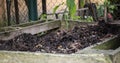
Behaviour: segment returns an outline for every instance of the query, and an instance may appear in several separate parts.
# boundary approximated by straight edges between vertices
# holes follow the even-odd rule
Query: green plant
[[[87,22],[93,22],[93,17],[91,16],[89,16],[86,18]]]
[[[116,9],[118,8],[114,5],[111,4],[113,3],[109,0],[105,0],[103,5],[101,5],[97,6],[97,9],[98,17],[103,17],[105,13],[104,14],[105,9],[107,9],[107,13],[112,13],[113,14],[115,9]]]
[[[68,30],[69,26],[69,23],[67,19],[69,19],[69,17],[68,13],[64,13],[66,12],[66,8],[65,11],[64,11],[62,19],[65,20],[66,27]]]
[[[39,19],[46,20],[47,15],[45,14],[41,14],[39,18]]]
[[[76,11],[76,7],[75,0],[66,0],[66,4],[68,8],[69,14],[71,19],[74,19],[75,17]]]
[[[85,1],[84,0],[80,0],[80,7],[82,7],[83,8],[85,4]]]
[[[0,28],[3,27],[7,26],[7,21],[0,21]]]
[[[68,19],[76,19],[76,15],[75,17],[76,11],[76,7],[75,0],[66,0],[66,6],[67,6],[65,10],[64,9],[65,13],[68,8],[68,14],[64,14],[63,12],[64,15],[68,15]],[[60,6],[64,4],[64,2],[54,7],[53,12],[54,14]]]
[[[104,16],[104,6],[102,5],[98,6],[97,7],[97,13],[98,17],[100,17]]]
[[[76,7],[75,0],[66,0],[66,4],[65,5],[67,6],[64,11],[63,14],[63,19],[65,19],[66,23],[68,29],[69,24],[67,20],[66,19],[74,19],[79,18],[75,16],[76,12]],[[60,6],[64,4],[64,2],[54,7],[53,11],[54,15],[55,13]],[[66,13],[67,11],[68,8],[68,13]]]
[[[104,5],[106,8],[107,6],[108,12],[113,13],[113,10],[116,9],[116,6],[111,4],[111,1],[109,0],[105,0]]]
[[[64,4],[64,1],[63,3],[58,5],[53,8],[53,12],[55,15],[55,13],[60,6]]]
[[[66,22],[65,21],[66,24],[67,29],[69,25],[69,23],[67,19],[78,20],[82,20],[81,16],[76,16],[76,7],[75,0],[66,0],[66,4],[65,5],[67,6],[64,11],[63,14],[63,18]],[[64,4],[64,2],[54,7],[53,11],[54,15],[55,13],[60,6]],[[93,20],[93,18],[89,16],[87,18],[82,21],[86,21],[85,20],[88,22],[92,22]],[[80,4],[82,4],[79,6],[84,7],[85,3],[84,0],[81,0]],[[66,13],[67,11],[68,9],[68,13]]]

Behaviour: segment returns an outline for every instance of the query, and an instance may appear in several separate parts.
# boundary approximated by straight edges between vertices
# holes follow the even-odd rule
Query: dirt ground
[[[102,41],[106,38],[111,37],[117,34],[118,32],[118,31],[117,27],[113,26],[109,24],[107,24],[103,22],[99,23],[97,24],[99,25],[92,25],[84,27],[80,27],[76,26],[72,29],[68,31],[64,30],[58,30],[55,32],[51,32],[43,36],[27,34],[23,34],[18,36],[13,39],[6,41],[0,41],[0,50],[17,51],[26,51],[35,52],[37,51],[45,53],[63,53],[68,54],[77,52],[77,51],[89,46],[97,43]]]

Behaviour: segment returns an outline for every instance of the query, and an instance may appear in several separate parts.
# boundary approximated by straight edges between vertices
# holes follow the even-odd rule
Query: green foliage
[[[109,0],[105,0],[104,5],[105,6],[108,8],[108,12],[113,13],[114,9],[116,9],[116,6],[115,5],[111,5],[111,1]]]
[[[114,13],[114,10],[118,8],[114,5],[112,5],[110,0],[105,0],[104,4],[102,5],[97,6],[98,17],[100,17],[104,16],[104,10],[106,6],[107,8],[109,13]]]
[[[93,22],[93,17],[89,16],[86,18],[87,22]]]
[[[75,20],[76,19],[80,19],[82,17],[76,16],[76,7],[75,0],[66,0],[66,5],[67,7],[64,11],[66,12],[66,9],[68,9],[69,12],[67,14],[65,13],[63,13],[63,19],[71,19]],[[64,2],[54,7],[53,12],[54,14],[60,6],[64,4]],[[82,5],[84,5],[83,3]],[[84,0],[83,1],[84,3]]]
[[[119,2],[120,4],[119,0],[107,0],[109,1],[113,4],[115,4]]]
[[[110,5],[110,1],[106,0],[104,2],[104,6],[106,6]]]
[[[117,7],[113,5],[112,5],[108,6],[108,8],[110,13],[114,13],[114,9],[117,9]]]
[[[66,27],[68,30],[69,26],[69,22],[66,20],[70,18],[69,17],[68,13],[64,13],[62,19],[65,20]]]
[[[42,14],[40,17],[40,19],[45,20],[46,20],[47,15],[46,14]]]
[[[54,7],[53,11],[54,15],[55,13],[60,6],[64,4],[64,1],[63,3],[58,5]]]
[[[100,17],[104,16],[104,6],[100,5],[101,6],[97,6],[97,13],[98,17]]]
[[[75,18],[76,10],[75,0],[66,0],[66,4],[68,8],[69,12],[70,18],[73,19]]]
[[[66,19],[79,20],[83,19],[79,16],[76,16],[76,7],[77,9],[75,2],[75,0],[66,0],[66,6],[67,6],[65,10],[64,9],[63,18],[66,22],[66,26],[68,29],[69,23]],[[53,11],[54,15],[55,13],[60,6],[64,4],[65,3],[62,3],[54,7]],[[90,22],[94,21],[93,20],[93,18],[91,17],[89,17],[85,19],[85,21]],[[85,3],[84,0],[81,0],[80,5],[81,3],[81,7],[83,7]],[[66,13],[66,12],[68,8],[68,13]]]
[[[7,21],[0,21],[0,28],[3,27],[7,26]]]
[[[0,20],[0,29],[3,25],[3,24]]]
[[[68,13],[64,13],[62,19],[65,20],[69,19]]]
[[[80,6],[83,7],[84,7],[85,4],[84,0],[80,0]]]
[[[65,19],[70,19],[68,18],[73,19],[79,18],[75,16],[76,12],[76,7],[75,0],[66,0],[66,4],[67,8],[64,10],[63,17],[63,18],[66,22],[66,26],[68,29],[69,24],[67,20]],[[64,4],[64,2],[54,7],[53,11],[54,15],[55,13],[60,6]],[[66,13],[66,12],[68,8],[68,11],[70,12]]]
[[[93,17],[91,16],[86,16],[86,18],[82,19],[82,17],[80,22],[93,22]]]

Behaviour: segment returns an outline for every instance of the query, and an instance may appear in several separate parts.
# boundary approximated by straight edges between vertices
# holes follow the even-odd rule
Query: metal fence
[[[5,19],[5,12],[6,14],[5,8],[5,4],[4,6],[5,1],[4,0],[0,0],[0,21],[4,21]]]
[[[16,22],[21,23],[28,22],[29,21],[28,8],[26,2],[28,0],[11,0],[10,9],[10,16],[11,20],[10,18],[11,23],[16,24]],[[37,4],[38,18],[41,17],[42,14],[45,13],[47,14],[47,19],[56,19],[56,15],[52,14],[53,10],[53,9],[55,6],[60,4],[64,2],[65,4],[66,0],[47,0],[46,1],[46,5],[42,2],[46,0],[44,0],[37,0]],[[7,21],[9,16],[7,16],[7,13],[6,0],[0,0],[0,19],[1,21],[5,21],[7,18]],[[120,13],[119,9],[120,11],[120,7],[118,4],[117,7],[118,9],[113,11],[116,13],[113,14],[114,18],[115,19],[119,20],[120,18],[119,13]],[[97,3],[94,5],[98,5],[96,6],[97,8],[99,4],[102,4],[104,0],[99,0],[101,1],[95,0],[90,0],[92,1],[87,3]],[[65,10],[66,6],[67,5],[62,5],[58,8],[57,13],[59,13],[63,11]],[[80,8],[79,4],[80,6],[80,0],[75,0],[75,2],[78,10]],[[61,19],[61,15],[59,14],[60,18],[58,19]],[[79,13],[81,14],[82,16],[82,13],[85,11]]]
[[[29,21],[28,8],[26,2],[28,0],[10,0],[10,4],[7,6],[10,6],[10,14],[9,12],[10,16],[7,16],[7,10],[8,10],[6,6],[7,2],[6,1],[8,0],[1,0],[0,4],[0,8],[2,8],[2,10],[0,10],[0,11],[4,10],[2,13],[4,14],[0,14],[0,16],[3,16],[1,17],[0,18],[3,18],[0,20],[5,19],[9,19],[8,17],[10,17],[10,19],[11,22],[9,23],[16,24],[17,20],[18,21],[21,23],[28,22]],[[53,15],[49,15],[53,12],[53,8],[58,5],[64,2],[66,2],[66,0],[46,0],[46,12],[48,14],[47,17],[49,19],[55,19],[55,16]],[[45,1],[43,0],[37,0],[37,4],[38,18],[42,15],[41,14],[45,12],[42,8],[44,5],[45,7],[44,3],[42,6],[42,1]],[[59,12],[60,12],[64,10],[66,6],[64,5],[60,6],[60,8],[56,11]],[[78,5],[78,0],[75,0],[76,5],[78,6],[77,3]]]
[[[15,10],[16,10],[15,7],[16,4],[14,3],[16,3],[15,0],[11,0],[11,21],[13,21],[15,23],[16,20],[19,20],[20,23],[23,23],[28,21],[28,9],[26,4],[24,0],[18,0],[17,4],[18,2],[18,10],[17,8],[18,11],[18,17],[17,19],[15,14],[17,13]]]
[[[53,12],[54,7],[58,5],[63,3],[64,2],[66,4],[66,0],[46,0],[46,12],[44,13],[47,13],[47,18],[50,19],[55,19],[56,18],[55,15],[52,14]],[[38,16],[40,17],[42,13],[43,11],[43,14],[45,9],[42,10],[42,0],[38,0],[37,3],[38,1]],[[66,7],[66,5],[61,5],[57,10],[56,13],[58,13],[64,11]],[[80,0],[75,0],[75,2],[78,9],[78,1]],[[43,3],[43,5],[44,5],[44,4]]]

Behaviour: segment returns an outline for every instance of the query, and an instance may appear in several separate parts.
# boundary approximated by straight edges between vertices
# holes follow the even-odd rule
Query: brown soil
[[[13,39],[6,41],[0,41],[0,50],[17,51],[29,51],[34,52],[38,51],[48,53],[63,53],[68,54],[77,52],[77,51],[89,46],[97,43],[101,41],[106,38],[110,37],[114,35],[118,32],[116,27],[112,26],[109,24],[107,24],[103,22],[97,24],[100,24],[98,25],[84,27],[80,27],[76,26],[72,29],[68,31],[63,30],[59,30],[55,32],[50,32],[52,33],[47,34],[44,36],[40,36],[28,34],[23,34],[19,36],[18,36]]]

